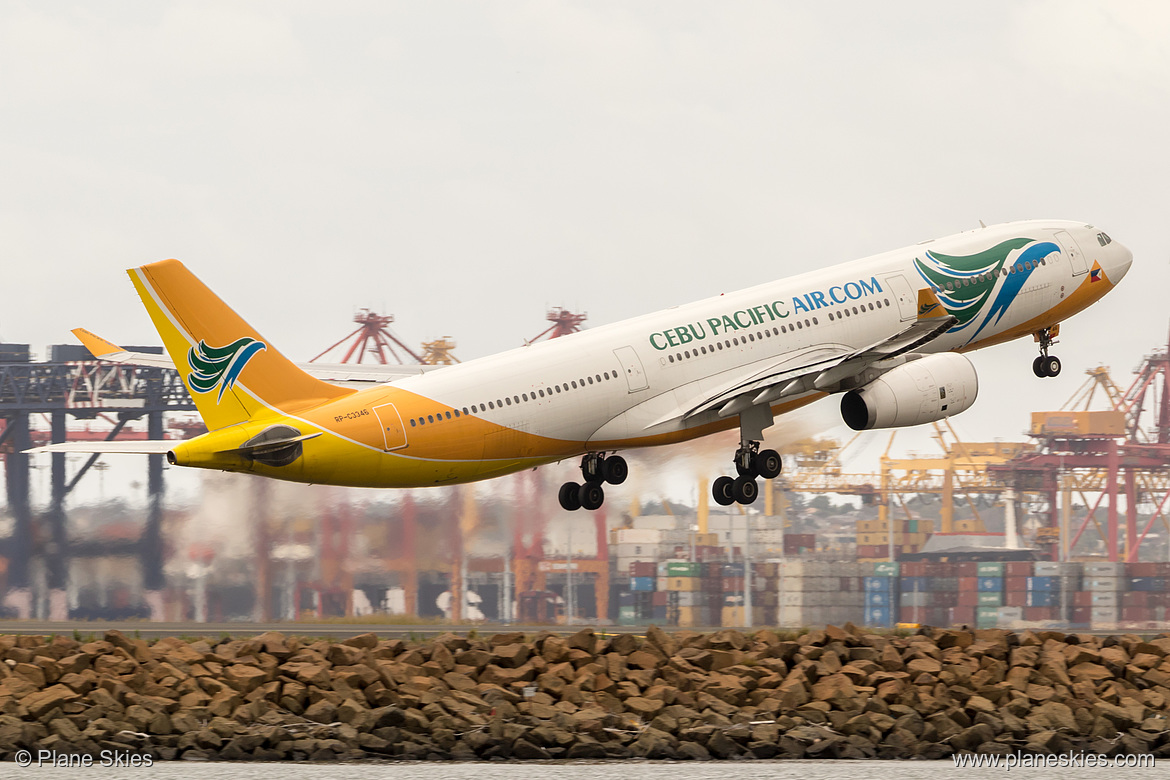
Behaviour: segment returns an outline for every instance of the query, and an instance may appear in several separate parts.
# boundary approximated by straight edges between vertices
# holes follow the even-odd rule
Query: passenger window
[[[775,327],[771,330],[773,331],[773,335],[777,336],[780,335],[780,329]]]
[[[749,333],[748,336],[749,341],[753,342],[756,340],[755,339],[754,335]]]
[[[814,317],[813,316],[812,321],[814,325],[818,325],[819,323],[816,317]]]
[[[674,363],[675,361],[675,359],[673,355],[669,355],[668,358],[668,359],[670,363]]]
[[[416,420],[413,418],[412,417],[410,421],[411,427],[416,427]]]
[[[601,376],[599,375],[595,375],[595,378],[598,383],[602,382],[601,381]]]
[[[719,350],[722,350],[724,348],[722,343],[717,341],[716,346]]]
[[[575,380],[571,382],[572,388],[575,389],[577,388],[577,383]]]
[[[429,415],[427,416],[428,422],[432,423],[434,422],[434,418],[433,415]]]
[[[489,401],[488,405],[490,409],[493,409],[494,411],[495,405],[493,402]]]
[[[831,311],[828,315],[829,321],[834,321],[834,316],[832,312]]]
[[[446,420],[447,418],[448,420],[452,419],[452,415],[450,411],[449,411],[445,413]]]
[[[796,324],[798,329],[802,329],[803,327],[802,323],[799,321],[798,320]]]
[[[560,385],[556,385],[554,386],[557,393],[558,393],[562,392],[561,387]]]
[[[524,402],[528,402],[529,398],[527,393],[523,393],[521,397]]]
[[[464,407],[462,411],[465,416],[469,414],[468,409],[467,407]]]

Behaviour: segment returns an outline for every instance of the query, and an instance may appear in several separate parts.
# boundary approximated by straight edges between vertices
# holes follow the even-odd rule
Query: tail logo
[[[187,359],[192,370],[187,379],[190,390],[203,394],[213,392],[218,386],[217,405],[225,390],[231,389],[246,365],[255,355],[267,348],[264,343],[249,337],[244,337],[224,347],[211,347],[202,340],[188,351]]]
[[[1095,261],[1090,273],[1090,282],[1097,282],[1102,280],[1103,276],[1103,270],[1099,263]]]

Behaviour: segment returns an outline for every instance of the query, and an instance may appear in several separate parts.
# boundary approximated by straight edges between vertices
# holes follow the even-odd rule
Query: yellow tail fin
[[[321,381],[304,372],[275,349],[177,260],[172,259],[127,270],[194,402],[210,431],[274,413],[294,413],[354,392]]]

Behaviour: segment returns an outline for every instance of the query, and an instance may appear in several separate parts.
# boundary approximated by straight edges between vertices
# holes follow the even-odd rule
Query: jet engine
[[[894,368],[862,387],[842,396],[841,411],[845,423],[854,430],[910,426],[940,420],[968,409],[977,400],[978,378],[973,364],[962,354],[948,352],[921,357]]]

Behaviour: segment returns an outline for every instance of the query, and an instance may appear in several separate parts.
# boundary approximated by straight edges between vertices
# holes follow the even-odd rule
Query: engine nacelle
[[[974,404],[978,390],[978,378],[973,364],[962,354],[948,352],[923,357],[906,363],[887,372],[863,387],[844,394],[841,403],[841,412],[846,425],[855,430],[909,426],[936,421],[964,411]]]

